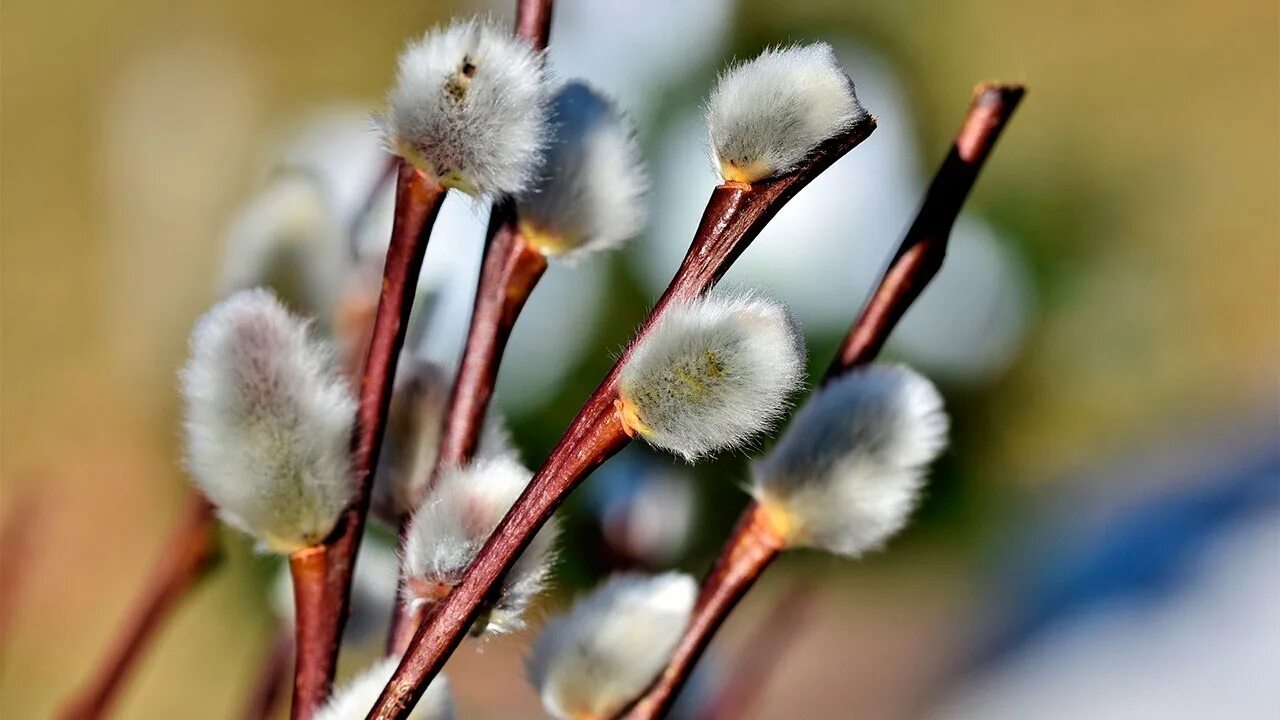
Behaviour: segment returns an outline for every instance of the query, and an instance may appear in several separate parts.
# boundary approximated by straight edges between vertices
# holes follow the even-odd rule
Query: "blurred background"
[[[822,39],[833,43],[880,129],[794,200],[728,274],[727,283],[761,285],[794,308],[808,335],[812,370],[822,369],[911,216],[979,81],[1024,81],[1030,90],[979,181],[955,234],[947,266],[893,338],[888,354],[931,375],[947,398],[955,433],[913,526],[884,552],[857,564],[800,552],[783,557],[722,630],[689,705],[706,704],[745,661],[763,661],[769,672],[748,715],[761,718],[1280,718],[1280,269],[1280,21],[1275,0],[1065,3],[963,0],[921,2],[556,0],[550,60],[558,77],[586,79],[618,99],[635,117],[652,172],[651,229],[619,253],[548,273],[514,333],[498,396],[528,462],[536,467],[674,272],[715,180],[704,150],[699,106],[719,69],[770,44]],[[224,255],[242,205],[266,188],[282,163],[314,173],[344,220],[352,222],[382,163],[367,116],[378,109],[403,43],[457,12],[511,16],[510,4],[391,0],[316,2],[5,1],[3,10],[1,190],[0,715],[45,718],[87,677],[157,558],[187,488],[180,462],[176,376],[190,326],[225,287]],[[614,568],[679,568],[702,575],[742,504],[747,457],[732,456],[692,469],[635,446],[596,473],[564,509],[568,532],[553,609]],[[278,631],[270,600],[275,564],[226,531],[224,562],[179,609],[120,700],[119,718],[235,718]],[[487,208],[449,199],[420,286],[431,316],[415,340],[426,354],[453,363],[469,311]],[[459,650],[449,667],[464,718],[538,718],[536,696],[519,681],[527,635]],[[378,640],[353,638],[345,672],[374,656]],[[376,238],[388,208],[383,202],[360,231]]]

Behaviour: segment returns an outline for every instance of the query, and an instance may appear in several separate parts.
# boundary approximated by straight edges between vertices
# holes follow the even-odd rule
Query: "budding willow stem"
[[[828,381],[848,370],[871,361],[878,355],[893,328],[935,275],[943,263],[951,231],[960,210],[1001,132],[1025,93],[1022,85],[985,84],[976,87],[971,105],[953,145],[931,183],[916,217],[897,249],[877,286],[865,303],[858,318],[841,344],[827,374]]]
[[[68,720],[84,720],[105,717],[129,675],[136,666],[142,654],[174,610],[178,602],[203,577],[216,561],[218,554],[216,537],[217,523],[212,505],[200,493],[191,490],[181,519],[166,543],[164,553],[133,608],[121,632],[81,693],[64,706],[60,716]]]
[[[515,35],[531,42],[536,50],[543,50],[547,47],[552,16],[553,0],[518,0],[516,10]]]
[[[518,315],[546,268],[546,258],[530,246],[519,233],[513,204],[509,198],[496,202],[492,207],[481,274],[463,356],[444,418],[441,445],[427,488],[445,467],[464,465],[472,459],[479,440],[505,346]],[[548,44],[554,0],[517,0],[514,34],[530,43],[538,51],[545,50]],[[403,596],[404,578],[402,565],[387,636],[387,655],[403,655],[421,619],[422,607],[411,609],[405,605]],[[408,518],[402,518],[398,534],[400,555],[404,558]]]
[[[464,466],[471,461],[477,449],[506,345],[518,316],[547,267],[547,258],[527,242],[519,231],[514,204],[508,200],[494,204],[488,231],[483,263],[464,351],[444,416],[440,445],[431,482],[446,468]],[[398,596],[388,636],[388,655],[403,654],[416,629],[416,619]],[[405,530],[403,525],[400,534],[400,556],[404,558]]]
[[[325,642],[326,624],[324,614],[328,547],[319,545],[293,553],[289,559],[295,609],[295,648],[320,647]],[[307,717],[327,700],[332,687],[332,679],[328,665],[318,662],[305,662],[299,657],[294,675],[291,717],[295,719]]]
[[[1025,90],[1019,85],[979,85],[952,149],[933,178],[916,218],[890,262],[889,267],[853,325],[823,380],[825,384],[875,359],[893,328],[941,266],[952,225],[982,166]],[[704,582],[691,620],[670,664],[659,678],[625,716],[626,720],[648,720],[661,717],[669,710],[712,636],[746,591],[774,556],[770,556],[753,576],[727,577],[713,569]],[[717,567],[739,552],[738,543],[745,542],[736,531],[723,548]],[[745,509],[739,527],[761,512],[754,500]],[[716,602],[727,593],[721,584],[732,583],[729,602]]]
[[[806,581],[789,587],[779,598],[774,599],[767,615],[758,621],[752,636],[747,639],[728,678],[721,683],[706,707],[697,714],[698,720],[734,720],[748,716],[767,684],[768,677],[796,638],[797,630],[805,624],[812,613],[816,598],[815,588]]]
[[[475,620],[483,601],[569,492],[595,468],[630,442],[614,406],[621,369],[639,342],[648,334],[673,301],[692,299],[710,290],[785,203],[825,169],[871,134],[876,124],[870,116],[849,131],[821,145],[803,166],[792,173],[749,185],[738,183],[720,185],[713,192],[687,254],[674,278],[616,364],[581,409],[545,463],[483,547],[461,581],[443,601],[433,606],[416,632],[400,664],[368,718],[403,720]]]
[[[292,718],[299,720],[310,718],[331,692],[342,630],[347,619],[354,568],[370,500],[371,483],[384,433],[395,372],[407,329],[407,321],[431,230],[447,190],[403,160],[398,171],[394,221],[372,334],[361,377],[358,406],[351,447],[355,493],[351,504],[343,511],[332,534],[308,561],[317,563],[319,577],[304,576],[320,585],[318,592],[299,593],[298,574],[294,573],[298,623]]]
[[[281,627],[276,631],[270,647],[254,679],[253,687],[247,698],[241,720],[267,720],[275,715],[274,711],[287,681],[293,658],[294,639],[286,627]]]
[[[694,607],[690,622],[675,649],[670,662],[651,688],[625,716],[629,720],[637,718],[658,718],[666,714],[693,667],[720,626],[756,580],[785,547],[785,539],[770,521],[766,512],[753,501],[746,508],[707,577]]]

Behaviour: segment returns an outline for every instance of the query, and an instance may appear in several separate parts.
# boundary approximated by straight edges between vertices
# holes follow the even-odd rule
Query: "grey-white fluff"
[[[478,459],[464,468],[447,471],[439,477],[411,518],[404,552],[405,600],[412,604],[428,604],[437,601],[461,580],[468,566],[531,480],[533,473],[509,455]],[[498,597],[473,630],[490,634],[500,634],[521,629],[524,625],[524,613],[547,584],[555,557],[554,547],[559,525],[553,518],[542,527],[505,577]]]
[[[815,547],[847,556],[856,556],[878,547],[903,527],[917,502],[927,465],[945,449],[949,424],[941,396],[931,382],[903,365],[878,364],[854,371],[821,389],[799,410],[775,448],[753,466],[753,492],[791,544]]]
[[[313,720],[363,720],[375,704],[385,686],[390,680],[400,660],[396,657],[388,657],[379,661],[352,679],[349,683],[336,690],[326,705],[316,713]],[[451,720],[456,716],[448,679],[443,675],[438,675],[430,683],[408,716],[409,720]]]
[[[216,505],[223,520],[258,539],[261,547],[285,554],[317,543],[328,535],[353,492],[348,448],[355,407],[353,394],[334,364],[331,348],[309,335],[308,323],[290,314],[272,293],[264,290],[247,290],[233,294],[206,313],[195,326],[190,341],[190,357],[180,376],[185,409],[186,466],[200,489]]]
[[[347,270],[347,249],[343,223],[319,177],[307,171],[285,167],[274,173],[266,185],[244,205],[230,226],[226,235],[221,285],[224,294],[257,287],[270,287],[294,312],[319,319],[322,325],[328,325]]]
[[[572,82],[563,86],[554,97],[550,122],[553,132],[535,185],[519,199],[518,214],[526,238],[549,256],[572,259],[591,252],[611,249],[640,233],[646,221],[645,197],[647,176],[632,122],[610,99],[583,82]]]
[[[869,115],[857,99],[854,84],[842,69],[831,47],[826,42],[767,49],[754,59],[732,66],[721,75],[708,100],[706,114],[712,158],[725,181],[752,182],[793,170],[821,143],[851,128]]]
[[[621,371],[619,390],[624,421],[650,443],[692,461],[717,451],[742,446],[757,434],[773,426],[803,381],[805,352],[801,334],[793,318],[779,302],[748,292],[718,290],[695,300],[673,304],[635,349]]]
[[[384,441],[372,490],[371,513],[394,529],[417,507],[425,495],[437,460],[452,384],[452,376],[439,365],[406,353],[397,372]],[[516,456],[503,423],[494,409],[488,413],[477,451],[477,457]]]
[[[411,43],[400,56],[396,82],[388,97],[389,109],[382,126],[390,148],[445,184],[475,194],[489,196],[519,193],[531,187],[546,140],[549,99],[542,54],[491,21],[472,19],[434,27],[421,40]]]
[[[640,695],[667,664],[690,619],[698,587],[692,577],[678,572],[652,576],[632,574],[615,576],[578,602],[565,614],[551,619],[539,633],[526,666],[529,678],[539,692],[544,709],[555,718],[567,720],[611,718],[628,703]]]

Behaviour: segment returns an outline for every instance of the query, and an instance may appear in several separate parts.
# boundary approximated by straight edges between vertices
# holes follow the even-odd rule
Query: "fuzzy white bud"
[[[510,456],[479,459],[467,467],[444,472],[438,479],[412,517],[404,552],[405,600],[412,604],[429,604],[439,601],[458,583],[481,548],[529,483],[532,473]],[[474,633],[500,634],[521,629],[524,625],[523,615],[533,600],[544,588],[550,576],[558,525],[553,517],[537,534],[504,578],[499,596],[473,629]]]
[[[371,496],[371,513],[394,528],[414,510],[425,495],[436,464],[453,380],[441,366],[407,354],[398,370],[388,418],[387,428]],[[477,457],[516,456],[503,423],[495,411],[489,411],[477,450]]]
[[[264,548],[284,554],[318,543],[328,535],[353,491],[348,448],[356,404],[349,388],[335,368],[331,349],[309,336],[307,324],[290,314],[269,291],[251,290],[235,293],[205,314],[192,332],[190,358],[180,377],[185,404],[187,469],[208,499],[216,505],[223,520],[258,539]]]
[[[473,19],[431,29],[421,40],[410,44],[400,57],[396,82],[388,97],[389,110],[383,125],[389,148],[444,184],[474,194],[489,196],[522,192],[532,184],[546,138],[549,99],[544,76],[544,58],[529,45],[491,22]]]
[[[618,405],[625,427],[655,445],[691,461],[719,450],[742,446],[754,435],[770,428],[787,408],[789,398],[803,382],[805,352],[802,337],[792,317],[780,303],[751,293],[717,291],[692,301],[672,305],[638,346],[621,371]]]
[[[539,692],[544,709],[555,718],[567,720],[611,718],[646,688],[667,664],[690,619],[698,587],[692,577],[675,572],[654,576],[630,575],[615,576],[573,606],[568,613],[549,620],[536,639],[527,665],[528,675]]]
[[[946,447],[948,423],[940,394],[928,380],[902,365],[874,365],[855,371],[821,389],[799,411],[773,450],[753,466],[753,493],[789,544],[814,547],[854,557],[880,546],[903,527],[917,502],[926,466]]]
[[[228,230],[221,283],[223,294],[258,287],[269,287],[292,309],[302,315],[316,317],[327,325],[344,280],[347,262],[344,226],[319,178],[311,172],[285,167],[276,172],[265,187],[242,208]]]
[[[752,60],[733,66],[720,76],[707,104],[707,118],[712,156],[724,180],[750,183],[794,170],[821,143],[851,128],[868,114],[858,101],[853,83],[841,68],[831,47],[826,42],[768,49]]]
[[[548,256],[571,259],[590,252],[611,249],[638,234],[645,224],[644,194],[647,188],[647,177],[632,123],[610,100],[583,82],[567,83],[555,96],[550,121],[553,132],[536,185],[520,199],[519,214],[523,236]]]
[[[313,720],[363,720],[375,704],[385,686],[390,680],[401,659],[394,657],[389,657],[381,660],[352,679],[349,683],[335,691],[328,703],[316,713]],[[408,716],[408,720],[452,720],[455,716],[455,710],[448,681],[444,675],[438,675],[428,686]]]

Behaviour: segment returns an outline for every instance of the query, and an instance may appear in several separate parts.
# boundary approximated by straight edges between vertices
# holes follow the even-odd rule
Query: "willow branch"
[[[487,595],[566,496],[588,474],[629,442],[614,408],[620,369],[673,302],[694,298],[711,289],[784,204],[826,168],[866,138],[874,130],[875,120],[868,118],[848,132],[821,145],[801,168],[790,174],[749,185],[734,182],[715,187],[691,246],[675,277],[612,370],[581,409],[544,464],[474,560],[463,579],[443,601],[434,605],[417,631],[405,655],[368,718],[404,718],[466,633]]]
[[[268,652],[254,678],[254,683],[241,716],[243,720],[267,720],[272,717],[287,682],[293,659],[294,638],[285,626],[276,631]]]
[[[81,692],[63,707],[60,717],[70,720],[86,720],[105,717],[128,677],[137,665],[141,656],[175,608],[178,602],[211,568],[218,555],[216,539],[217,522],[212,507],[202,495],[193,490],[189,495],[182,517],[166,543],[164,553],[144,588],[121,631]]]
[[[699,713],[700,720],[735,720],[746,716],[756,703],[767,683],[768,678],[795,638],[796,632],[810,617],[816,597],[813,586],[805,581],[789,587],[773,604],[766,617],[759,621],[755,631],[747,640],[741,651],[736,654],[737,660],[729,675],[717,689],[705,710]]]
[[[519,231],[514,204],[506,200],[495,205],[491,215],[482,268],[464,351],[444,417],[441,441],[431,480],[446,468],[463,466],[470,462],[477,449],[506,345],[519,314],[547,267],[546,257],[528,243]],[[398,595],[388,638],[388,655],[402,655],[412,637],[417,621]],[[403,558],[405,530],[402,523],[400,535]]]
[[[916,217],[875,290],[850,329],[824,379],[824,384],[875,358],[891,331],[941,265],[951,227],[981,167],[1023,93],[1021,85],[979,85],[952,149],[934,177]],[[715,566],[704,582],[689,625],[665,671],[625,716],[629,720],[650,720],[666,715],[718,627],[777,555],[760,552],[746,553],[743,548],[760,544],[763,530],[743,531],[762,511],[755,501],[749,503],[736,530],[727,541]],[[724,563],[734,559],[738,562],[755,561],[759,565],[737,568],[735,575],[717,571]]]
[[[330,538],[321,546],[305,549],[291,557],[297,610],[297,640],[292,717],[296,720],[308,719],[330,694],[343,627],[347,619],[353,573],[370,500],[371,483],[384,433],[394,376],[407,329],[407,321],[432,226],[447,191],[407,163],[401,162],[398,173],[394,222],[370,344],[363,367],[351,448],[355,494],[352,503],[343,511]]]
[[[514,204],[507,198],[492,206],[480,278],[463,355],[444,418],[441,445],[431,477],[431,482],[446,467],[463,465],[470,461],[478,444],[504,350],[517,317],[546,268],[545,256],[533,249],[519,233]],[[540,51],[548,46],[554,0],[517,0],[514,34]],[[387,655],[402,655],[416,629],[422,609],[407,608],[402,599],[403,580],[400,576],[387,638]],[[399,535],[400,552],[403,558],[407,527],[406,518],[401,520]]]
[[[526,39],[538,50],[544,50],[548,43],[552,16],[553,0],[517,0],[515,31],[516,36]]]
[[[865,303],[858,318],[841,344],[827,375],[829,380],[849,369],[869,362],[877,356],[893,328],[935,275],[943,263],[951,231],[959,212],[1001,132],[1019,103],[1025,91],[1022,85],[985,84],[976,87],[971,105],[953,145],[931,183],[916,217],[890,261],[877,286]]]
[[[22,492],[17,498],[9,502],[0,531],[0,560],[4,561],[0,569],[0,643],[11,637],[9,630],[32,563],[35,558],[34,533],[39,524],[42,505],[38,500],[39,496],[32,492]]]

